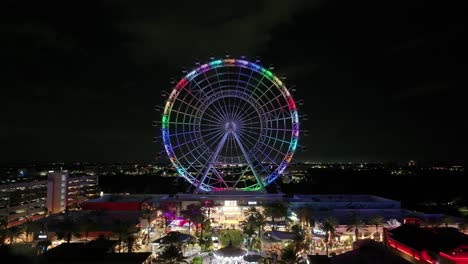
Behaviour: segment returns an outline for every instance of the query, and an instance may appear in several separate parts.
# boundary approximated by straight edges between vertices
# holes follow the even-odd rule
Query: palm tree
[[[206,213],[207,210],[207,215],[208,219],[211,219],[211,210],[215,205],[213,201],[211,200],[207,200],[203,201],[203,207]]]
[[[251,206],[253,207],[249,207],[244,213],[245,220],[240,223],[242,224],[244,233],[248,235],[250,237],[254,234],[257,228],[257,221],[256,217],[259,212],[256,207]]]
[[[245,218],[248,218],[250,216],[255,216],[258,212],[259,214],[259,212],[256,207],[253,206],[249,207],[246,211],[245,209],[244,214]]]
[[[164,249],[159,256],[156,262],[157,263],[171,264],[184,263],[189,263],[183,255],[179,246],[172,244],[170,244],[170,245],[164,248]]]
[[[206,241],[204,237],[204,233],[205,231],[210,232],[211,228],[211,220],[208,218],[206,218],[201,224],[201,233],[200,237],[201,237],[200,243],[205,244],[210,241],[211,241],[211,239],[207,241]]]
[[[23,225],[25,233],[26,238],[26,242],[27,242],[29,238],[29,234],[31,234],[40,230],[40,226],[30,218],[26,218],[26,222]]]
[[[139,246],[136,242],[137,238],[135,234],[135,233],[130,230],[128,230],[123,236],[122,242],[124,242],[124,247],[126,248],[127,252],[127,253],[131,253],[135,250],[141,249],[140,248],[140,244]]]
[[[182,216],[189,221],[189,226],[188,230],[190,235],[191,229],[191,224],[194,223],[196,224],[196,236],[198,236],[198,224],[202,223],[204,217],[200,205],[195,203],[193,203],[188,205],[186,210],[181,211]]]
[[[261,249],[261,237],[263,229],[267,222],[266,219],[265,215],[260,212],[258,212],[255,216],[255,222],[258,229],[258,237],[259,249]]]
[[[467,228],[468,230],[468,224],[467,224],[468,222],[466,220],[462,220],[458,225],[458,228],[463,234]]]
[[[254,234],[256,230],[256,226],[255,217],[252,215],[251,215],[242,221],[240,223],[243,229],[243,232],[249,236],[249,237],[253,235]]]
[[[56,233],[58,239],[65,239],[69,244],[73,236],[77,237],[81,237],[79,225],[72,219],[70,217],[66,217],[60,224]]]
[[[16,243],[16,238],[22,234],[23,234],[23,228],[20,226],[13,226],[5,230],[5,236],[9,238],[9,243],[12,244],[14,239],[15,243]]]
[[[8,228],[8,224],[7,220],[3,219],[1,219],[0,222],[0,244],[1,246],[4,242],[5,237],[6,239],[6,229]]]
[[[172,210],[170,208],[170,204],[168,203],[163,203],[157,206],[157,210],[161,212],[162,217],[164,220],[165,233],[167,233],[168,223],[169,219],[168,218],[168,214],[169,216],[172,212]]]
[[[332,237],[338,224],[337,220],[333,217],[328,217],[321,223],[320,228],[326,233],[325,238],[326,254],[328,257],[328,249],[329,243],[332,239]]]
[[[252,245],[252,237],[255,233],[257,228],[257,224],[255,216],[253,214],[249,214],[249,215],[246,219],[246,220],[240,222],[241,225],[243,230],[243,233],[248,236],[249,240],[249,246],[251,249]]]
[[[121,251],[121,246],[123,238],[124,233],[127,231],[130,226],[130,224],[125,222],[123,222],[119,219],[118,219],[114,221],[114,224],[112,230],[113,234],[118,236],[119,254]]]
[[[308,226],[310,223],[310,216],[313,211],[313,209],[309,207],[300,207],[298,210],[298,217],[301,224],[301,228],[304,229],[304,223]]]
[[[376,233],[378,233],[378,229],[379,225],[380,225],[384,222],[384,218],[382,216],[378,215],[376,215],[372,216],[369,220],[369,224],[374,225],[375,225],[376,231]]]
[[[358,236],[359,234],[359,229],[363,229],[362,228],[365,224],[363,220],[356,214],[352,214],[349,220],[349,225],[348,223],[346,231],[353,231],[354,229],[355,240],[356,242],[359,238]]]
[[[201,210],[194,214],[193,221],[196,225],[196,234],[198,237],[198,233],[199,227],[201,227],[200,234],[200,239],[204,238],[203,237],[203,224],[207,219]]]
[[[443,223],[443,219],[438,217],[434,218],[430,218],[426,220],[426,226],[433,228],[435,228],[440,227]]]
[[[80,225],[82,228],[85,234],[85,241],[87,244],[88,240],[89,232],[93,230],[97,227],[97,223],[93,219],[89,217],[85,217],[80,223]]]
[[[255,219],[256,225],[258,229],[258,233],[259,239],[261,236],[261,232],[263,231],[263,227],[266,225],[267,221],[265,215],[260,212],[259,212],[255,215]]]
[[[276,202],[271,203],[264,206],[264,214],[272,219],[272,230],[274,231],[276,228],[275,222],[275,218],[283,218],[287,216],[288,207],[285,203],[280,201],[276,201]]]
[[[41,254],[45,252],[46,250],[47,252],[48,247],[52,245],[52,242],[49,240],[42,240],[37,243],[36,248],[38,249],[38,253]]]
[[[282,248],[281,257],[281,261],[279,261],[279,263],[292,264],[298,263],[299,261],[298,257],[296,256],[296,252],[294,248],[295,247],[289,246]]]
[[[128,250],[132,250],[134,241],[132,237],[138,230],[135,226],[129,222],[124,222],[119,219],[117,219],[114,224],[113,233],[118,235],[119,247],[119,253],[121,252],[122,242],[124,242],[127,244],[127,248]],[[130,244],[130,247],[128,247],[128,244]]]
[[[454,221],[454,218],[453,217],[449,215],[445,215],[441,220],[442,222],[445,226],[447,228],[450,223],[451,225]]]
[[[293,242],[295,251],[298,252],[303,248],[305,236],[303,231],[301,227],[298,225],[294,225],[291,227],[291,231],[294,233],[293,240],[292,238]]]
[[[153,213],[151,209],[147,208],[143,210],[143,213],[142,218],[147,220],[147,238],[148,244],[150,241],[150,226]]]
[[[0,230],[8,228],[8,221],[5,219],[1,219],[0,222]]]

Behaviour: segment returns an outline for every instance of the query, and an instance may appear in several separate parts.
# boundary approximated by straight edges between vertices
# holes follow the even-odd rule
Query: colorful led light
[[[207,191],[217,191],[227,189],[213,186],[202,183],[187,171],[177,159],[172,148],[169,131],[170,125],[169,120],[173,105],[181,91],[192,81],[202,74],[210,70],[222,67],[242,67],[258,73],[273,83],[283,95],[286,100],[291,113],[292,133],[287,152],[277,168],[262,180],[263,185],[269,184],[282,174],[292,159],[298,143],[299,129],[299,120],[295,102],[288,90],[284,85],[283,82],[270,71],[254,63],[245,60],[227,59],[215,60],[209,63],[202,65],[196,69],[191,71],[183,78],[179,81],[170,95],[168,100],[165,105],[162,119],[162,125],[163,141],[165,149],[171,161],[177,172],[191,183],[197,186],[202,190]],[[261,184],[257,183],[250,186],[238,189],[245,190],[258,190],[263,188]]]
[[[293,138],[291,142],[291,143],[290,147],[291,151],[295,151],[295,150],[297,146],[297,138]]]
[[[197,73],[197,70],[194,70],[192,71],[186,75],[185,79],[189,82],[194,78]]]

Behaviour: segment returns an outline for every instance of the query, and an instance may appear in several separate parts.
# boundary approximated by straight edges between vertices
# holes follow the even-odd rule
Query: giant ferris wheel
[[[292,158],[297,147],[299,134],[299,118],[294,99],[282,81],[269,70],[262,67],[255,63],[242,59],[232,59],[228,58],[201,65],[184,76],[171,91],[165,104],[162,116],[162,138],[165,150],[177,173],[193,185],[196,192],[207,192],[223,190],[262,190],[284,172]]]

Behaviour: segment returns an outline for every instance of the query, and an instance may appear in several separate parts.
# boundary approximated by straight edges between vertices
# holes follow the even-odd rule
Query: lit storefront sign
[[[228,200],[224,201],[224,206],[229,207],[233,207],[237,206],[237,201],[235,200]]]

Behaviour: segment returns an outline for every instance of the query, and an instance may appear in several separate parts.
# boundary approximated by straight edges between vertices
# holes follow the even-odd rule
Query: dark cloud
[[[5,115],[0,134],[1,160],[120,160],[127,159],[150,160],[159,149],[151,143],[154,132],[149,124],[158,116],[152,111],[154,104],[162,104],[161,91],[169,89],[169,77],[180,78],[180,67],[191,67],[195,59],[206,61],[211,55],[222,56],[226,50],[235,55],[260,56],[267,65],[273,62],[277,74],[287,73],[288,85],[297,85],[296,97],[306,99],[301,111],[309,114],[309,120],[303,127],[311,131],[311,137],[301,139],[309,148],[309,152],[300,154],[298,158],[331,159],[395,159],[399,158],[462,159],[461,150],[466,142],[462,120],[466,120],[462,92],[466,84],[466,43],[464,36],[462,7],[418,1],[376,2],[372,1],[237,1],[107,1],[3,1],[0,7],[0,28],[3,36],[0,51],[3,66],[0,109]]]
[[[197,57],[203,59],[213,56],[223,55],[227,51],[233,52],[237,55],[256,55],[261,51],[272,41],[271,32],[276,26],[289,20],[299,10],[316,5],[317,1],[255,1],[244,0],[233,2],[207,1],[202,2],[188,1],[182,3],[175,1],[162,4],[157,2],[146,2],[138,4],[126,2],[120,6],[128,11],[124,21],[119,26],[121,30],[132,36],[133,41],[128,44],[131,52],[137,62],[155,63],[153,61],[162,61],[172,66],[176,63],[191,62]]]

